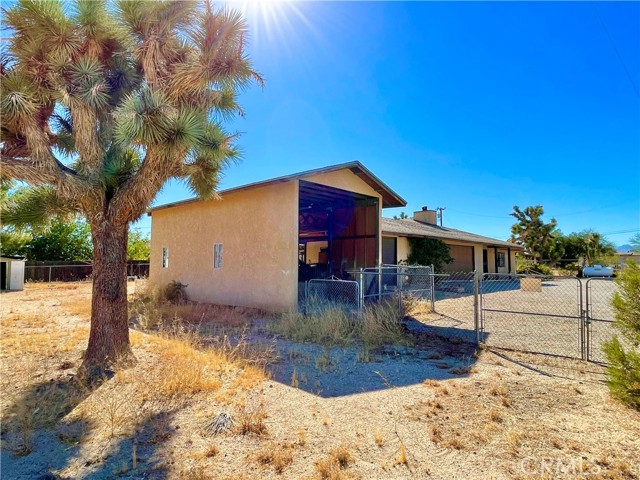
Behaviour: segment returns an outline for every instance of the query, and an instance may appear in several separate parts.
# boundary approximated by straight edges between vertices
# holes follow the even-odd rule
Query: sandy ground
[[[355,349],[328,349],[276,339],[277,358],[269,367],[273,378],[242,387],[237,376],[230,386],[226,378],[238,372],[221,372],[221,389],[155,404],[151,415],[136,409],[131,415],[117,415],[127,393],[117,376],[72,404],[69,411],[61,411],[50,425],[30,431],[33,447],[28,455],[15,454],[22,429],[10,427],[18,417],[28,420],[16,423],[23,426],[42,412],[21,413],[20,406],[31,405],[25,399],[52,384],[60,394],[78,366],[88,327],[86,308],[90,292],[89,284],[28,285],[25,291],[0,295],[2,327],[1,379],[3,416],[1,469],[2,479],[61,478],[103,479],[108,478],[357,478],[366,479],[605,478],[630,479],[640,477],[640,415],[609,398],[601,366],[547,356],[498,351],[482,351],[477,358],[460,338],[448,340],[422,334],[413,348],[386,347],[363,362]],[[257,434],[241,434],[234,430],[213,436],[201,427],[217,414],[228,411],[238,422],[241,411],[256,411],[263,419],[265,430]],[[145,383],[157,360],[151,337],[137,333],[133,347],[139,363],[126,374],[132,382]],[[339,447],[343,449],[342,461],[327,462]],[[63,400],[54,397],[47,407],[52,409]],[[273,460],[273,453],[285,459],[279,464]],[[294,368],[298,387],[291,387]]]

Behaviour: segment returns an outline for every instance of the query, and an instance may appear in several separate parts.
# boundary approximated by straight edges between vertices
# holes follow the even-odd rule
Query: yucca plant
[[[4,11],[5,25],[12,32],[0,57],[1,105],[1,175],[33,186],[27,202],[10,205],[3,212],[3,222],[18,224],[73,212],[83,215],[90,226],[94,248],[93,294],[90,337],[81,370],[93,377],[123,359],[132,359],[127,325],[126,252],[128,225],[140,217],[168,179],[183,179],[197,196],[209,197],[214,194],[220,170],[239,154],[232,136],[223,131],[222,120],[242,113],[236,101],[236,92],[253,81],[261,82],[245,53],[246,23],[238,12],[189,1],[78,1],[73,4],[59,0],[19,1]]]

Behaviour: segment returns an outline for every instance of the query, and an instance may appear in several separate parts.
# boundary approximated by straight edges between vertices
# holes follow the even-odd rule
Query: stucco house
[[[192,300],[281,311],[296,307],[305,281],[312,278],[349,277],[352,271],[406,258],[409,236],[434,236],[448,243],[455,261],[452,268],[456,270],[482,268],[485,250],[488,272],[495,264],[492,254],[509,253],[497,268],[515,271],[514,253],[521,247],[504,242],[433,225],[424,219],[431,211],[417,212],[413,220],[395,221],[381,217],[383,209],[405,206],[407,202],[359,162],[350,162],[241,186],[220,192],[218,199],[204,200],[194,199],[153,207],[149,212],[152,218],[150,281],[152,285],[163,286],[174,280],[187,284],[187,293]]]
[[[449,246],[450,256],[454,259],[451,263],[444,265],[444,270],[451,272],[470,272],[477,271],[487,273],[514,273],[516,266],[516,253],[525,251],[522,246],[512,243],[478,235],[447,227],[436,225],[436,211],[424,208],[420,211],[414,213],[411,219],[398,219],[382,218],[383,250],[383,264],[396,264],[407,259],[410,252],[409,237],[423,237],[440,239]]]

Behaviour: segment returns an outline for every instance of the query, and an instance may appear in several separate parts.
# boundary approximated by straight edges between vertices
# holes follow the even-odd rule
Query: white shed
[[[25,257],[9,256],[0,256],[0,290],[23,290],[24,286],[25,264]]]

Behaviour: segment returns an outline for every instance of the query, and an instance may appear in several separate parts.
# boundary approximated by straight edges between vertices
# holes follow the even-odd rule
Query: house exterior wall
[[[150,284],[163,287],[173,280],[187,284],[187,294],[191,300],[232,305],[256,307],[274,311],[283,311],[295,307],[297,303],[298,245],[298,181],[292,181],[230,193],[222,199],[191,203],[171,208],[152,211]],[[213,268],[213,248],[216,243],[223,243],[222,268]],[[168,268],[162,268],[162,251],[168,247]]]
[[[474,244],[444,240],[442,241],[450,247],[450,254],[454,259],[453,263],[447,264],[443,267],[444,271],[451,272],[471,272],[475,270],[479,272],[483,272],[483,250],[487,250],[488,256],[488,273],[496,273],[495,262],[495,249],[482,243]],[[406,260],[411,250],[408,237],[404,236],[396,236],[397,240],[397,256],[398,262]],[[499,267],[497,273],[509,273],[515,272],[515,260],[517,251],[511,248],[511,272],[509,270],[509,262],[508,257],[509,253],[507,248],[498,248],[498,252],[505,252],[505,267]],[[395,236],[393,235],[384,235],[387,236]]]
[[[474,268],[473,245],[458,245],[445,242],[449,246],[450,250],[449,252],[451,257],[453,257],[453,262],[444,265],[443,270],[447,272],[471,272]]]
[[[487,258],[488,262],[487,269],[487,273],[497,273],[496,270],[496,264],[495,262],[496,258],[495,253],[495,249],[491,247],[485,247],[487,250]]]
[[[409,255],[411,251],[411,248],[407,237],[397,237],[397,256],[398,262],[407,261]]]

